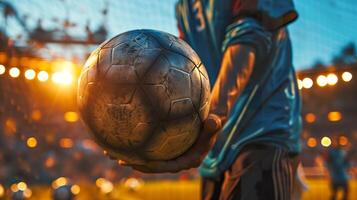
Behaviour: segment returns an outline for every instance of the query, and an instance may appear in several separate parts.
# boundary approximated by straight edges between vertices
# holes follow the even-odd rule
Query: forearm
[[[224,119],[228,116],[235,102],[239,96],[246,86],[249,80],[253,70],[255,59],[255,55],[254,48],[247,45],[236,44],[228,47],[224,54],[221,65],[220,71],[215,84],[212,91],[210,111]]]

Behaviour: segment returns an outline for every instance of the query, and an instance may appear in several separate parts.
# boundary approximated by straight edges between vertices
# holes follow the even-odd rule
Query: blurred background
[[[0,199],[51,199],[54,191],[68,191],[74,199],[199,199],[199,177],[196,170],[190,170],[175,174],[163,174],[151,175],[143,174],[121,166],[106,157],[103,152],[89,137],[88,131],[80,121],[76,108],[76,87],[78,75],[89,53],[105,40],[127,30],[147,28],[161,30],[177,35],[174,7],[176,0],[158,1],[117,0],[0,0]],[[353,0],[336,1],[332,0],[318,1],[300,0],[295,2],[300,18],[289,27],[293,44],[294,64],[298,72],[299,86],[303,99],[302,163],[306,178],[307,189],[302,194],[303,199],[328,199],[330,195],[328,165],[329,150],[334,146],[338,146],[344,151],[348,166],[350,199],[357,199],[357,171],[356,154],[357,132],[357,28],[357,2]]]

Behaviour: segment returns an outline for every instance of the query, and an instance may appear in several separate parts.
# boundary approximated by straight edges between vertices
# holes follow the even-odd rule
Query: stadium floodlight
[[[75,184],[73,185],[72,185],[70,189],[72,193],[72,194],[76,195],[79,194],[80,190],[80,186]]]
[[[321,87],[322,87],[326,86],[328,82],[327,77],[323,75],[319,75],[316,80],[317,84]]]
[[[340,136],[338,139],[339,143],[341,146],[345,146],[348,145],[349,142],[347,137],[345,136]]]
[[[0,64],[0,75],[4,74],[6,71],[6,70],[5,66]]]
[[[26,198],[30,198],[32,196],[32,192],[28,187],[27,189],[23,191],[23,196]]]
[[[52,188],[55,189],[59,188],[60,187],[68,184],[68,179],[65,177],[60,177],[58,178],[52,182]]]
[[[24,182],[22,181],[17,184],[17,188],[22,191],[25,191],[27,188],[27,184]]]
[[[330,138],[326,136],[324,136],[321,140],[321,145],[325,147],[329,147],[330,146],[332,142]]]
[[[71,73],[67,71],[62,71],[60,72],[56,72],[52,74],[52,81],[57,84],[66,85],[68,85],[72,83],[73,77]]]
[[[29,69],[25,71],[25,78],[29,80],[33,80],[36,76],[36,72],[32,69]]]
[[[10,67],[9,74],[12,78],[16,78],[19,77],[20,73],[20,70],[16,67],[12,67],[11,69]]]
[[[37,76],[38,80],[42,82],[44,82],[48,80],[48,73],[45,71],[40,71]]]
[[[331,111],[333,112],[329,112],[327,118],[328,116],[328,120],[332,122],[336,122],[341,120],[342,118],[342,114],[340,112],[336,111]]]
[[[74,122],[78,121],[79,117],[77,113],[78,112],[69,111],[65,113],[64,116],[65,121],[70,122]]]
[[[308,147],[312,148],[315,147],[316,147],[317,143],[316,139],[314,137],[310,137],[309,139],[308,137],[307,143]]]
[[[338,81],[338,77],[335,75],[337,74],[331,73],[327,75],[327,84],[331,85],[335,85]]]
[[[305,115],[305,119],[307,123],[314,123],[316,120],[316,115],[312,113],[308,113]]]
[[[310,88],[313,86],[313,82],[312,79],[307,77],[308,78],[304,78],[302,81],[303,88],[309,89]]]
[[[26,142],[27,146],[30,148],[35,148],[37,145],[37,139],[34,137],[29,137]]]
[[[343,81],[348,82],[352,80],[353,75],[349,72],[347,72],[347,71],[343,73],[342,76]]]
[[[0,198],[2,198],[5,194],[5,189],[3,185],[1,183],[0,186]]]

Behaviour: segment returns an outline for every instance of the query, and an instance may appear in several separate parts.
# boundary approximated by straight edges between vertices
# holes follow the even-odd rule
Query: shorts
[[[201,191],[203,200],[284,200],[288,200],[292,198],[296,172],[299,161],[297,154],[289,154],[287,150],[274,146],[268,145],[252,144],[246,146],[239,154],[230,168],[224,172],[222,176],[216,180],[203,178]]]

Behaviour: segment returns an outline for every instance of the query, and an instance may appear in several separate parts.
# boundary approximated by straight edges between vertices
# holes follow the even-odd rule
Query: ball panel
[[[138,83],[138,79],[135,71],[135,67],[134,66],[126,65],[112,65],[108,70],[108,71],[105,76],[105,80],[106,82],[110,82],[112,85],[119,84],[134,84]]]
[[[100,77],[104,77],[108,70],[111,66],[112,49],[102,49],[99,51],[99,55],[97,63],[98,68],[97,66],[98,73]]]
[[[209,82],[209,77],[207,72],[203,64],[201,64],[197,67],[199,70],[199,71],[201,74],[202,75],[208,80],[208,84]]]
[[[201,76],[199,70],[196,68],[194,68],[191,73],[190,76],[191,83],[190,92],[191,100],[196,110],[198,111],[200,107],[201,103],[201,92],[202,88],[201,83]]]
[[[170,68],[168,73],[167,76],[167,80],[168,92],[171,100],[182,98],[189,98],[190,96],[190,91],[191,85],[190,74],[182,70],[174,68]]]
[[[88,69],[82,71],[78,80],[77,98],[77,103],[80,108],[82,107],[82,101],[84,100],[82,100],[85,90],[86,92],[86,88],[88,81]]]
[[[149,66],[149,68],[144,77],[142,77],[142,83],[147,85],[152,84],[165,84],[165,83],[167,79],[167,75],[170,69],[170,66],[167,60],[164,56],[158,56],[151,66]]]
[[[145,148],[145,155],[147,159],[152,160],[168,160],[173,159],[181,155],[189,149],[193,144],[196,140],[200,131],[200,121],[197,115],[189,116],[184,118],[167,122],[163,127],[156,130],[149,142]]]
[[[142,33],[135,37],[133,41],[134,42],[138,44],[142,47],[146,49],[161,48],[160,44],[156,41],[151,39],[148,35],[145,34],[145,30],[140,31],[142,32]]]
[[[101,49],[111,49],[123,43],[124,42],[131,41],[138,35],[142,33],[139,31],[130,31],[118,35],[109,40],[105,41],[100,45]]]
[[[151,128],[154,126],[152,114],[152,107],[145,102],[140,91],[130,86],[123,86],[119,88],[120,92],[116,91],[104,90],[101,94],[97,94],[92,107],[92,115],[93,121],[97,135],[97,137],[102,137],[102,139],[111,146],[120,149],[132,148],[140,145],[145,141],[152,131]],[[142,127],[146,127],[145,131]],[[136,130],[142,130],[139,132]]]
[[[171,101],[171,107],[169,115],[169,119],[174,119],[181,118],[185,116],[191,115],[196,112],[193,106],[193,104],[190,98],[185,98],[181,99],[178,99]]]
[[[87,69],[97,64],[99,53],[100,49],[98,48],[93,52],[92,52],[86,61],[82,70],[83,71],[89,70]]]
[[[78,102],[78,106],[79,110],[83,116],[83,118],[86,118],[87,112],[88,111],[87,109],[90,103],[91,93],[95,92],[95,83],[93,82],[88,82],[83,84],[84,85],[83,88],[82,92],[78,92],[80,93],[77,102]]]
[[[143,85],[142,87],[146,97],[152,106],[155,110],[155,114],[158,119],[164,119],[168,116],[170,109],[170,99],[169,95],[167,91],[167,86],[166,86],[162,84],[157,84],[155,85]]]
[[[134,64],[137,76],[138,76],[140,80],[154,64],[160,55],[162,51],[161,49],[144,49],[140,51],[134,62]]]
[[[183,55],[189,59],[198,67],[201,62],[199,57],[196,53],[186,42],[182,40],[177,38],[172,44],[170,47],[171,50],[178,53]]]
[[[167,50],[180,54],[185,57],[187,58],[197,66],[200,64],[200,60],[198,56],[190,46],[184,41],[170,34],[168,34],[164,32],[153,30],[145,30],[145,35],[149,35],[157,41],[161,46]]]
[[[170,64],[170,67],[185,71],[185,72],[190,73],[194,69],[195,65],[188,59],[180,54],[173,52],[167,52],[167,50],[164,54],[164,55]]]
[[[128,41],[129,42],[125,42],[113,48],[113,52],[111,53],[113,54],[111,64],[116,65],[134,65],[134,63],[135,59],[139,52],[142,48],[140,45],[134,42]]]
[[[202,120],[206,119],[209,113],[210,92],[210,86],[209,79],[203,74],[206,74],[201,72],[205,68],[200,67],[201,85],[202,87],[201,91],[200,110],[199,108],[200,117]]]

